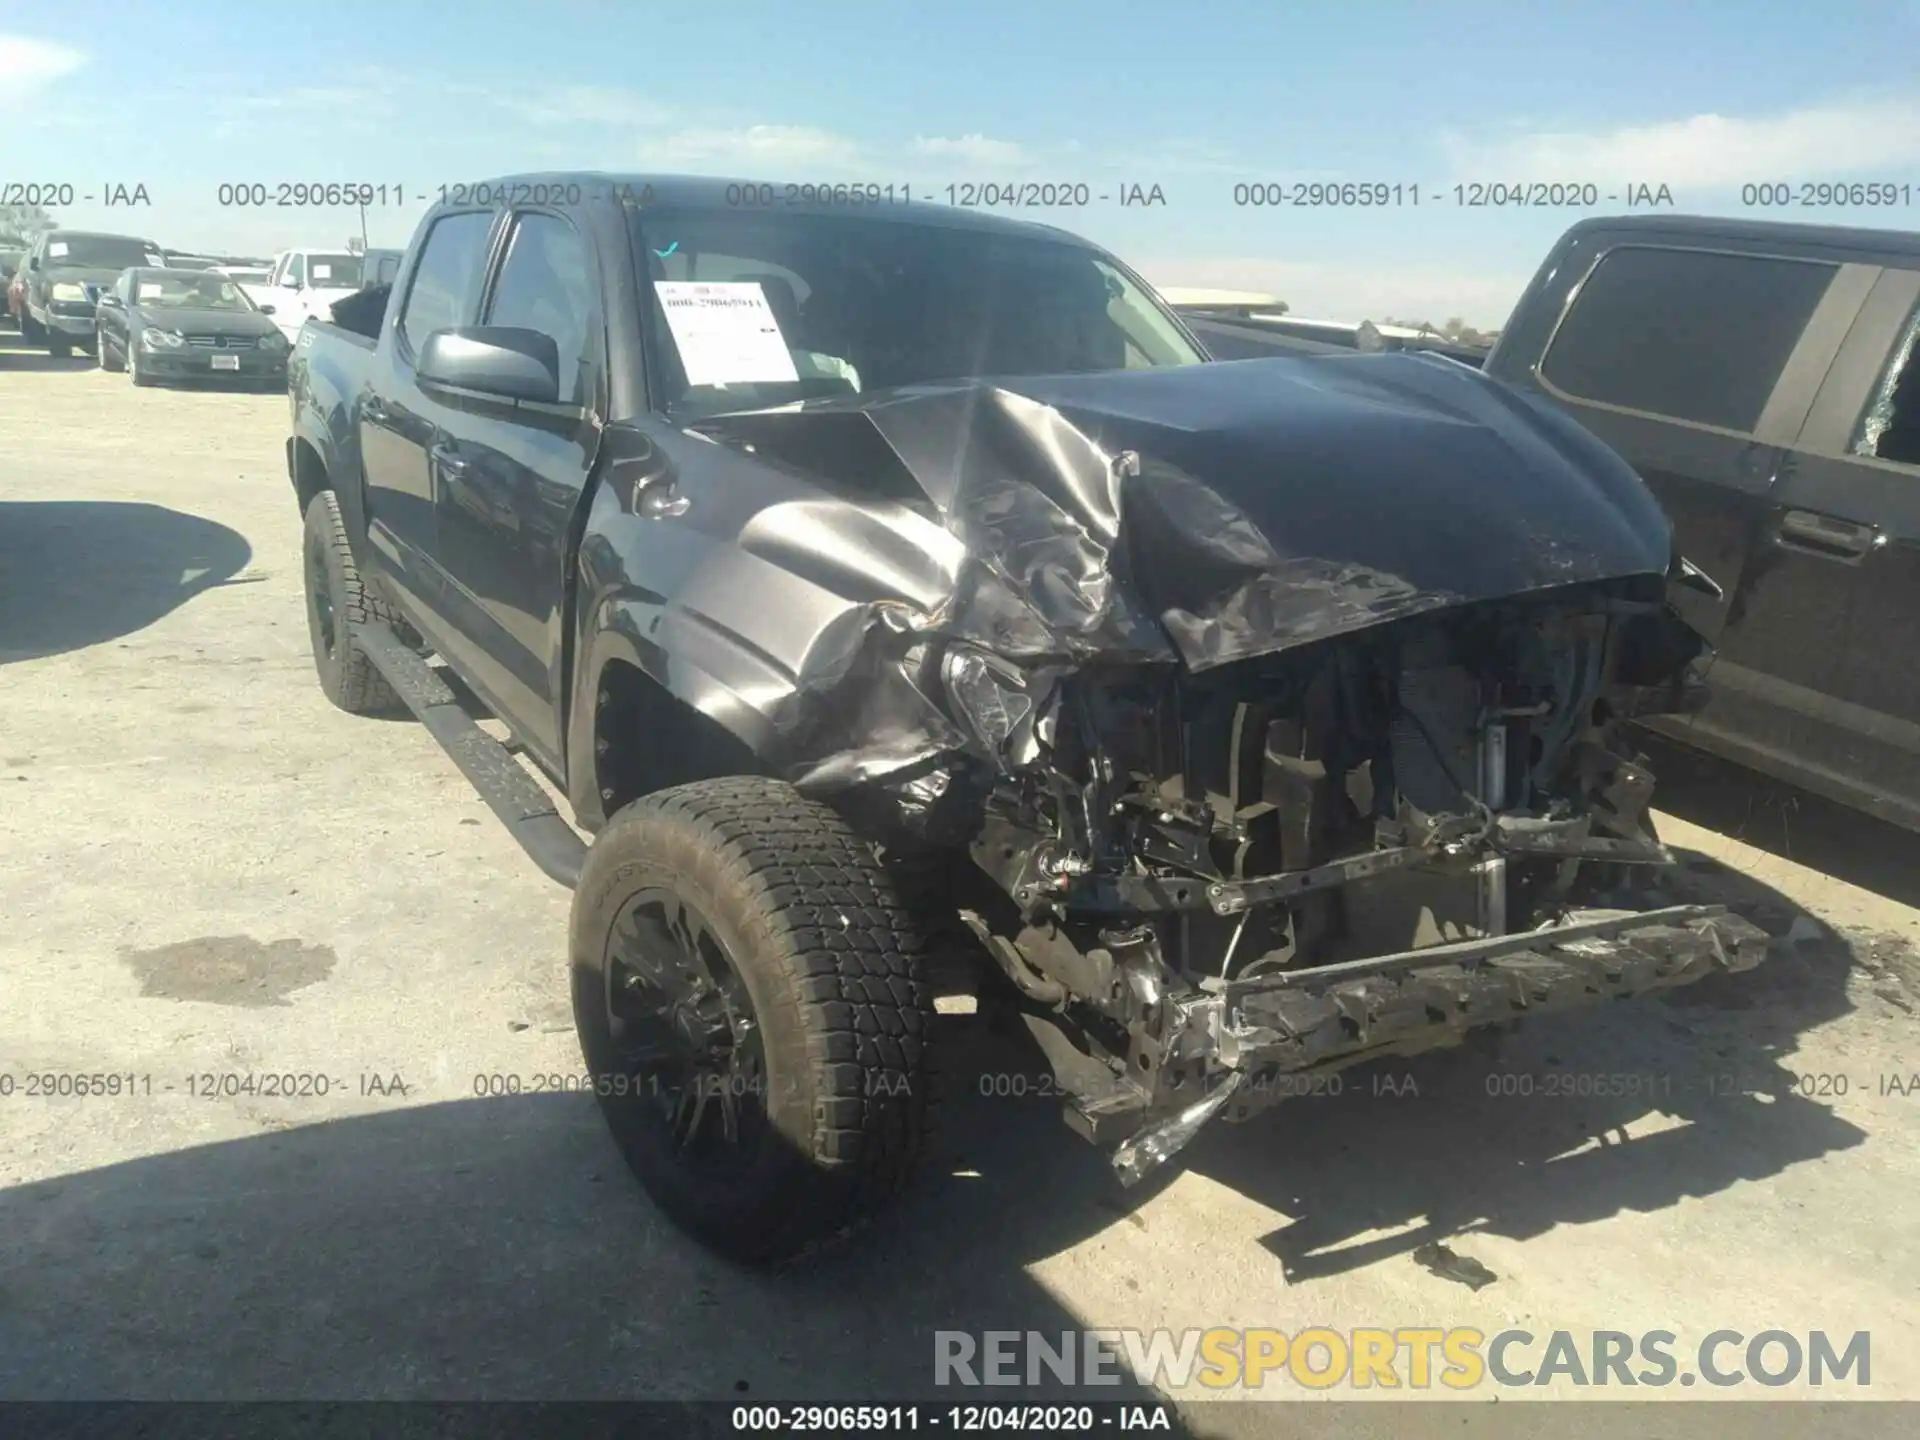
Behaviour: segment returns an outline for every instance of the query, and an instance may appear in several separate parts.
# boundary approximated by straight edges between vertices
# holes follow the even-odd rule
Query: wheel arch
[[[629,626],[603,626],[586,634],[572,690],[568,739],[569,801],[581,828],[597,832],[614,813],[641,796],[676,785],[729,775],[770,774],[761,760],[773,735],[770,720],[734,689],[703,668],[637,639]]]

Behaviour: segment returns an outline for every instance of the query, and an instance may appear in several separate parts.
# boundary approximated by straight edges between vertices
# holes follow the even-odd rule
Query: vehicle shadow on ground
[[[1059,1333],[1083,1324],[1026,1273],[1026,1265],[1121,1220],[1104,1160],[1063,1131],[1054,1109],[958,1097],[917,1195],[844,1244],[773,1272],[750,1271],[713,1257],[666,1224],[625,1170],[591,1099],[576,1094],[453,1101],[292,1128],[135,1160],[0,1191],[0,1398],[442,1398],[1004,1400],[1008,1393],[934,1389],[935,1331],[998,1328]],[[1132,1384],[1100,1388],[1092,1398],[1149,1398]]]
[[[1665,898],[1674,903],[1726,903],[1776,937],[1763,964],[1748,973],[1718,975],[1690,987],[1530,1021],[1494,1042],[1354,1069],[1343,1077],[1336,1094],[1301,1094],[1245,1124],[1205,1131],[1187,1156],[1189,1165],[1288,1216],[1291,1222],[1265,1239],[1291,1284],[1349,1272],[1454,1236],[1483,1232],[1524,1241],[1562,1226],[1663,1209],[1859,1145],[1868,1133],[1835,1114],[1827,1098],[1788,1061],[1802,1031],[1852,1012],[1848,976],[1864,962],[1848,939],[1814,921],[1782,894],[1693,852],[1677,851],[1683,865]]]
[[[1640,737],[1659,779],[1658,806],[1688,821],[1909,906],[1920,906],[1920,836],[1851,808],[1712,756],[1657,737]]]
[[[953,1023],[946,1124],[917,1192],[852,1241],[772,1273],[744,1270],[705,1253],[663,1221],[621,1165],[591,1100],[575,1095],[458,1100],[297,1127],[140,1159],[0,1191],[0,1398],[699,1398],[861,1401],[1006,1398],[1008,1391],[933,1390],[936,1331],[1061,1331],[1126,1322],[1126,1316],[1072,1314],[1029,1273],[1030,1265],[1129,1223],[1181,1167],[1122,1191],[1103,1155],[1066,1132],[1053,1101],[993,1097],[998,1076],[1039,1073],[1031,1047],[980,1020]],[[1420,1094],[1376,1097],[1359,1071],[1336,1098],[1301,1098],[1248,1125],[1207,1130],[1181,1161],[1291,1218],[1266,1244],[1277,1255],[1276,1287],[1400,1256],[1423,1240],[1478,1229],[1521,1239],[1626,1211],[1654,1211],[1860,1143],[1864,1133],[1794,1089],[1781,1058],[1799,1029],[1845,1011],[1846,956],[1830,947],[1785,947],[1756,972],[1548,1022],[1511,1038],[1499,1073],[1670,1076],[1654,1098],[1489,1094],[1487,1062],[1460,1052],[1392,1066],[1397,1091],[1410,1073]],[[1659,1109],[1692,1123],[1547,1163]],[[1389,1240],[1349,1243],[1371,1231],[1410,1225]]]
[[[32,344],[16,331],[0,331],[0,373],[39,371],[83,371],[98,368],[92,356],[77,352],[65,357],[52,357],[43,345]]]
[[[114,640],[145,628],[208,588],[233,582],[251,559],[251,547],[239,533],[205,518],[150,504],[96,501],[0,502],[0,664],[61,654]]]

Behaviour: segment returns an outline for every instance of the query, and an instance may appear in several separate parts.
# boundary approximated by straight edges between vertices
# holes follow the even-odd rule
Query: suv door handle
[[[1857,563],[1884,542],[1876,526],[1802,510],[1787,510],[1782,515],[1775,542],[1781,546],[1842,563]]]
[[[386,424],[391,418],[391,414],[383,403],[375,396],[370,395],[361,402],[361,418],[365,421],[376,424]]]
[[[433,446],[430,451],[431,458],[436,468],[445,476],[452,479],[461,479],[472,469],[472,462],[461,457],[456,448],[443,442]]]

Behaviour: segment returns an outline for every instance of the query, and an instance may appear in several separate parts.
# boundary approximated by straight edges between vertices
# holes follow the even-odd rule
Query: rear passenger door
[[[1760,621],[1771,619],[1783,642],[1804,650],[1803,671],[1788,676],[1776,665],[1729,677],[1793,724],[1779,739],[1789,749],[1799,782],[1912,828],[1920,828],[1920,352],[1920,269],[1881,270],[1811,408],[1792,461],[1782,475],[1762,552],[1756,555],[1753,614]]]
[[[392,310],[391,333],[384,333],[369,367],[356,418],[365,483],[369,539],[395,580],[425,612],[419,627],[429,631],[444,590],[438,565],[435,505],[438,483],[432,456],[452,407],[424,393],[415,378],[414,364],[428,334],[473,323],[486,267],[495,214],[490,209],[443,213],[421,239],[420,253]]]

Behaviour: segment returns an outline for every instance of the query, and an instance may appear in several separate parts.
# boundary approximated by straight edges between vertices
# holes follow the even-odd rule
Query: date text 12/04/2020
[[[1070,1434],[1121,1431],[1172,1431],[1169,1409],[1165,1404],[1108,1402],[1072,1404],[866,1405],[763,1404],[733,1406],[731,1417],[733,1431],[788,1434],[853,1432],[903,1434],[922,1430],[989,1433],[1026,1432]]]
[[[1413,181],[1335,181],[1257,182],[1234,183],[1230,200],[1238,208],[1311,209],[1386,209],[1452,205],[1464,209],[1509,208],[1580,209],[1609,204],[1629,208],[1673,208],[1676,203],[1672,188],[1664,182],[1636,182],[1602,185],[1596,182],[1471,182],[1429,187]]]

